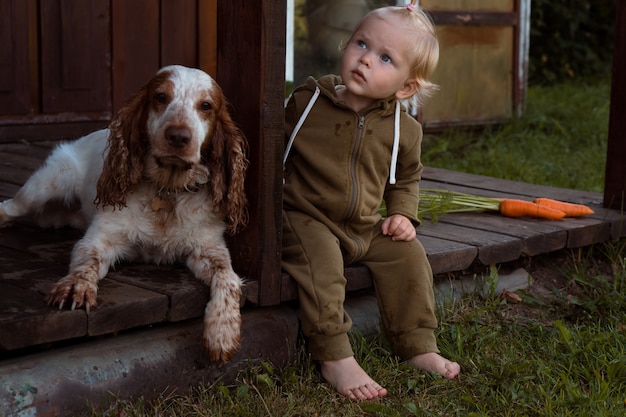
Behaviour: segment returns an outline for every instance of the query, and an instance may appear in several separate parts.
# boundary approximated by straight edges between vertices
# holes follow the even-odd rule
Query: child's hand
[[[381,227],[383,235],[391,236],[393,241],[413,241],[416,237],[416,229],[408,218],[399,214],[394,214],[384,220]]]

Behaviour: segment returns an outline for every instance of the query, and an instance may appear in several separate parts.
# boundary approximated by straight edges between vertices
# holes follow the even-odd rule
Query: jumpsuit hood
[[[322,92],[334,102],[337,106],[346,106],[338,97],[337,88],[341,82],[341,77],[334,75],[330,75],[323,78],[318,82],[311,77],[307,80],[306,87],[313,90],[313,94],[309,102],[301,115],[288,140],[283,159],[283,167],[287,160],[295,139],[301,127],[318,97]],[[390,169],[389,184],[395,184],[397,180],[395,176],[400,133],[400,121],[401,104],[393,95],[385,99],[376,101],[362,111],[364,114],[377,108],[383,109],[383,114],[388,114],[388,110],[393,107],[394,115],[394,129],[393,133],[394,137]]]

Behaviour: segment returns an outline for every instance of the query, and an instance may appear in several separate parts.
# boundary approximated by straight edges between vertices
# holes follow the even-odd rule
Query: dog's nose
[[[169,145],[175,148],[181,148],[186,146],[190,142],[191,138],[191,133],[189,129],[184,127],[170,127],[166,130],[165,134]]]

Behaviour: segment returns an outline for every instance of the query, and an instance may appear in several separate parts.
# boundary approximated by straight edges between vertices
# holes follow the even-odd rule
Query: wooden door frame
[[[217,2],[217,80],[233,107],[234,118],[248,139],[249,145],[250,164],[246,187],[249,201],[250,223],[246,229],[229,242],[234,264],[248,268],[238,273],[257,281],[259,305],[275,305],[281,302],[281,267],[282,189],[281,161],[284,139],[284,117],[286,29],[286,0],[231,0]]]
[[[615,37],[614,46],[609,124],[606,163],[604,193],[604,206],[616,209],[624,210],[626,203],[626,164],[624,160],[626,156],[626,26],[626,0],[618,0],[616,12]]]

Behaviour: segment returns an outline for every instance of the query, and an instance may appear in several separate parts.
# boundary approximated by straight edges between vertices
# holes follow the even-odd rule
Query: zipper
[[[357,114],[358,118],[357,133],[356,131],[355,141],[352,152],[350,156],[349,167],[349,173],[352,186],[352,191],[350,195],[349,207],[346,216],[347,221],[343,223],[343,229],[347,236],[353,240],[356,248],[354,257],[357,259],[361,257],[364,251],[364,246],[360,240],[349,235],[346,226],[348,221],[354,217],[357,207],[358,183],[356,173],[357,156],[362,138],[362,134],[365,120],[365,116]]]
[[[362,138],[362,134],[364,126],[365,116],[359,116],[358,125],[355,141],[350,160],[350,175],[352,186],[352,190],[357,190],[358,184],[356,176],[356,170],[357,156],[360,145]],[[348,218],[352,218],[356,210],[357,198],[357,192],[353,192],[351,195],[349,208],[348,213]]]

